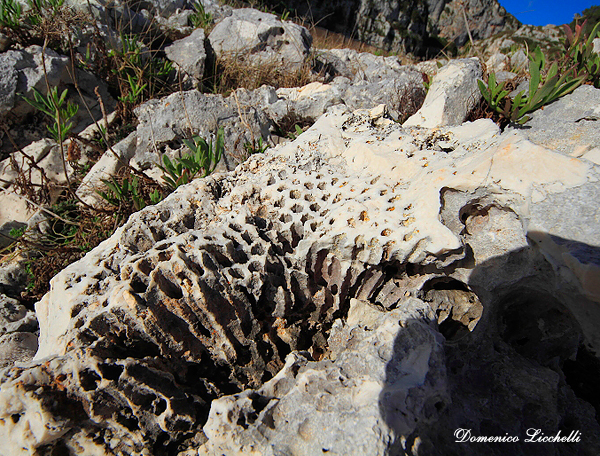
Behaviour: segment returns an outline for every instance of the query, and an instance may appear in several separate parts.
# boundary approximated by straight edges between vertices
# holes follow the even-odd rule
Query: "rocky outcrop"
[[[454,42],[460,46],[466,43],[469,39],[469,31],[474,40],[484,39],[503,31],[516,30],[520,24],[518,20],[511,15],[495,0],[455,0],[439,2],[445,5],[441,9],[439,4],[437,9],[431,10],[429,32]]]
[[[108,240],[53,278],[51,291],[35,306],[40,325],[40,344],[35,360],[2,372],[0,436],[5,454],[60,451],[90,454],[280,454],[285,451],[308,455],[320,451],[378,454],[406,451],[418,444],[421,454],[502,454],[495,445],[467,446],[454,443],[453,429],[470,428],[474,435],[517,435],[524,439],[528,428],[541,426],[546,434],[586,430],[578,447],[584,455],[599,453],[600,427],[595,419],[595,378],[600,372],[595,352],[600,349],[598,293],[597,226],[568,217],[574,211],[589,209],[600,173],[595,164],[538,146],[516,131],[501,132],[490,120],[434,129],[404,128],[386,117],[386,108],[354,111],[336,106],[293,142],[247,161],[233,171],[192,182],[163,201],[136,214]],[[549,447],[558,455],[572,454],[568,444]],[[526,455],[531,446],[515,444],[513,454]]]
[[[503,30],[515,30],[520,23],[505,11],[496,0],[471,0],[467,2],[442,0],[381,1],[365,0],[340,0],[332,2],[309,2],[294,0],[287,0],[283,2],[266,2],[277,8],[283,4],[289,10],[308,17],[320,26],[351,36],[379,48],[398,53],[410,52],[418,55],[435,54],[445,45],[437,37],[462,45],[469,39],[464,17],[466,13],[469,30],[474,39],[486,38]]]

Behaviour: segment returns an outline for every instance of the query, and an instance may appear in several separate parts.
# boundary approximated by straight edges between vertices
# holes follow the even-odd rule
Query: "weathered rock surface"
[[[253,64],[263,64],[278,65],[291,69],[297,68],[303,65],[311,45],[312,38],[307,29],[291,22],[280,21],[275,15],[248,8],[233,10],[231,14],[216,25],[209,35],[208,39],[213,50],[218,58],[244,59]]]
[[[135,109],[139,122],[136,132],[136,148],[131,164],[142,169],[153,168],[161,159],[162,153],[167,153],[172,157],[181,152],[188,152],[181,140],[196,134],[212,141],[215,133],[221,126],[225,130],[225,149],[227,153],[219,164],[217,171],[232,169],[246,156],[244,145],[260,138],[267,139],[273,123],[263,111],[261,107],[277,99],[274,88],[266,87],[252,92],[241,89],[234,94],[226,98],[220,95],[206,95],[194,90],[175,93],[162,99],[151,100]]]
[[[346,325],[339,324],[333,327],[329,342],[331,359],[313,362],[300,353],[289,354],[284,369],[257,391],[249,390],[213,401],[210,414],[204,430],[208,440],[198,454],[246,454],[254,452],[266,455],[289,453],[308,456],[324,452],[335,454],[385,454],[396,430],[409,435],[417,423],[432,420],[440,409],[449,403],[444,360],[444,339],[435,328],[435,315],[427,304],[417,299],[407,300],[401,308],[385,313],[375,309],[366,302],[351,299]]]
[[[168,59],[172,61],[186,74],[193,78],[198,82],[202,81],[203,77],[206,58],[206,52],[204,46],[205,35],[203,29],[196,29],[192,34],[187,37],[177,41],[165,48],[165,52]]]
[[[417,126],[430,128],[451,125],[459,125],[465,120],[468,114],[476,105],[482,97],[477,85],[477,81],[482,75],[481,64],[477,58],[467,59],[453,60],[439,71],[433,81],[421,108],[404,123],[405,126]]]
[[[533,113],[522,132],[533,142],[542,146],[556,150],[575,157],[582,157],[600,165],[600,138],[598,134],[598,123],[600,119],[600,91],[588,85],[584,85],[568,95]]]
[[[593,407],[600,408],[594,391],[600,366],[595,354],[600,350],[597,230],[599,169],[595,164],[535,145],[519,132],[501,133],[490,120],[433,129],[403,127],[385,117],[385,108],[352,112],[337,106],[294,142],[250,159],[230,173],[214,175],[185,186],[160,203],[136,214],[114,235],[54,278],[51,291],[35,306],[41,329],[36,360],[3,371],[0,395],[0,452],[12,455],[56,451],[92,454],[233,454],[237,452],[314,454],[319,448],[335,454],[359,448],[362,454],[408,453],[419,446],[419,454],[505,454],[505,448],[487,444],[472,446],[454,444],[454,428],[471,428],[475,435],[525,435],[527,428],[542,428],[547,435],[584,429],[578,452],[591,455],[599,454],[600,430]],[[572,455],[571,445],[543,446],[543,454]],[[150,106],[165,110],[180,97],[199,97],[188,91]],[[176,127],[155,122],[154,133],[167,139]],[[511,447],[512,454],[529,455],[532,447],[522,444]],[[582,221],[573,216],[587,211]]]
[[[463,12],[464,8],[472,36],[476,39],[486,38],[503,30],[515,30],[520,23],[494,0],[470,0],[466,2],[439,0],[382,1],[378,0],[340,0],[325,2],[293,0],[273,1],[268,2],[277,9],[283,6],[288,10],[310,18],[321,26],[337,32],[342,33],[383,49],[395,52],[410,52],[423,55],[432,49],[434,56],[443,45],[432,42],[431,38],[439,36],[462,45],[468,40]]]

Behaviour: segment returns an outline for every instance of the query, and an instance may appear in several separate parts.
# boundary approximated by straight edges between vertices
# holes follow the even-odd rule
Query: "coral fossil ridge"
[[[67,438],[84,446],[104,445],[105,451],[140,455],[154,447],[154,455],[192,435],[206,422],[210,402],[221,395],[259,387],[280,372],[289,353],[308,350],[316,361],[328,352],[326,336],[336,320],[347,315],[351,298],[363,299],[380,308],[391,309],[411,294],[409,284],[419,282],[419,276],[432,277],[466,257],[464,244],[451,222],[439,220],[442,207],[441,189],[449,187],[464,192],[487,186],[516,211],[532,191],[525,183],[508,180],[510,170],[504,169],[497,128],[487,121],[439,132],[422,129],[407,130],[385,118],[383,109],[350,113],[337,109],[322,117],[313,127],[294,142],[262,156],[254,156],[231,172],[192,182],[162,202],[135,215],[109,239],[53,279],[52,289],[35,308],[41,323],[40,348],[33,364],[6,371],[0,401],[14,422],[3,424],[14,437],[21,431],[30,447],[40,447]],[[552,160],[565,162],[558,190],[553,176],[531,176],[539,192],[553,192],[583,183],[588,167],[544,150]],[[514,139],[503,149],[505,157],[524,140]],[[467,313],[465,325],[479,316]]]

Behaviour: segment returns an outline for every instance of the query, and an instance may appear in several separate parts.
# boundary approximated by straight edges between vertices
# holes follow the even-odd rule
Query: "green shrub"
[[[131,181],[127,177],[121,180],[121,184],[114,176],[109,180],[102,180],[108,190],[107,192],[97,191],[100,196],[111,205],[121,208],[132,204],[135,211],[143,209],[147,204],[141,192],[138,178],[135,176],[131,177]],[[148,195],[151,203],[156,204],[163,198],[159,191],[156,189]]]
[[[584,33],[586,22],[581,25],[575,25],[575,32],[567,25],[563,26],[566,36],[563,42],[565,48],[563,60],[565,60],[565,65],[573,65],[575,73],[583,76],[597,88],[600,88],[600,55],[594,52],[593,40],[599,36],[600,32],[600,23],[599,21],[588,35]]]
[[[143,101],[160,95],[162,90],[169,85],[167,83],[174,72],[172,63],[166,59],[157,57],[155,52],[143,49],[143,43],[139,41],[136,35],[122,35],[121,36],[121,49],[111,49],[107,54],[112,60],[112,73],[117,79],[120,93],[119,101],[131,107]]]
[[[78,106],[70,101],[65,104],[65,100],[68,93],[67,88],[58,96],[58,87],[51,87],[46,97],[34,87],[34,100],[24,98],[30,105],[43,112],[53,119],[55,122],[47,127],[51,135],[58,143],[62,143],[68,136],[72,128],[73,124],[71,120],[78,111]]]

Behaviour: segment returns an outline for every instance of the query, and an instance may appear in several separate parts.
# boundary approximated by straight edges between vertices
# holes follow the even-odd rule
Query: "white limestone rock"
[[[209,441],[199,449],[199,455],[236,454],[250,454],[272,455],[289,453],[308,456],[324,452],[335,454],[361,454],[380,455],[387,454],[389,442],[395,440],[395,432],[409,435],[420,421],[435,421],[436,413],[448,404],[443,348],[443,338],[432,323],[434,315],[428,305],[417,299],[405,303],[402,308],[384,314],[365,303],[352,298],[347,323],[337,320],[328,339],[332,357],[314,363],[298,352],[288,355],[285,365],[277,375],[256,391],[249,390],[213,401],[208,420],[203,429]],[[401,350],[404,356],[397,356]]]
[[[297,69],[303,65],[308,54],[313,39],[307,29],[291,22],[279,20],[275,15],[249,8],[233,10],[231,14],[216,25],[209,35],[208,39],[217,57],[222,58],[243,58],[254,64],[266,64],[281,65],[290,69]]]
[[[250,159],[232,171],[189,183],[160,203],[134,214],[117,233],[53,278],[51,291],[35,306],[40,325],[39,349],[34,360],[2,372],[0,395],[0,439],[9,454],[80,448],[111,454],[159,454],[168,450],[209,453],[329,450],[352,451],[340,438],[341,433],[357,434],[346,441],[366,454],[411,452],[412,446],[449,453],[455,443],[442,430],[474,422],[474,431],[485,433],[484,422],[504,433],[524,435],[525,429],[540,421],[554,434],[567,421],[590,437],[580,444],[589,454],[599,454],[600,431],[594,409],[577,383],[592,388],[597,377],[594,365],[580,360],[600,349],[600,299],[588,272],[598,264],[597,229],[590,222],[598,212],[597,190],[600,174],[595,164],[535,145],[518,132],[501,132],[490,120],[432,129],[403,127],[385,116],[385,106],[352,112],[335,106],[293,142]],[[541,227],[560,249],[546,248],[535,236],[531,227]],[[592,376],[573,378],[578,369],[592,369]],[[593,208],[580,223],[572,214]],[[475,456],[480,448],[460,447],[467,456]],[[528,448],[516,444],[514,454],[525,455]],[[173,127],[158,123],[160,135]],[[490,455],[499,456],[498,448],[485,447]]]
[[[417,126],[429,128],[452,125],[459,125],[464,121],[471,110],[479,101],[481,97],[476,81],[482,76],[481,64],[477,58],[453,60],[439,71],[432,82],[422,107],[404,123],[404,126]]]
[[[186,74],[195,79],[196,82],[201,82],[203,78],[206,56],[206,52],[204,46],[205,35],[203,29],[197,29],[187,37],[176,41],[172,44],[164,49],[168,59],[172,61]]]

